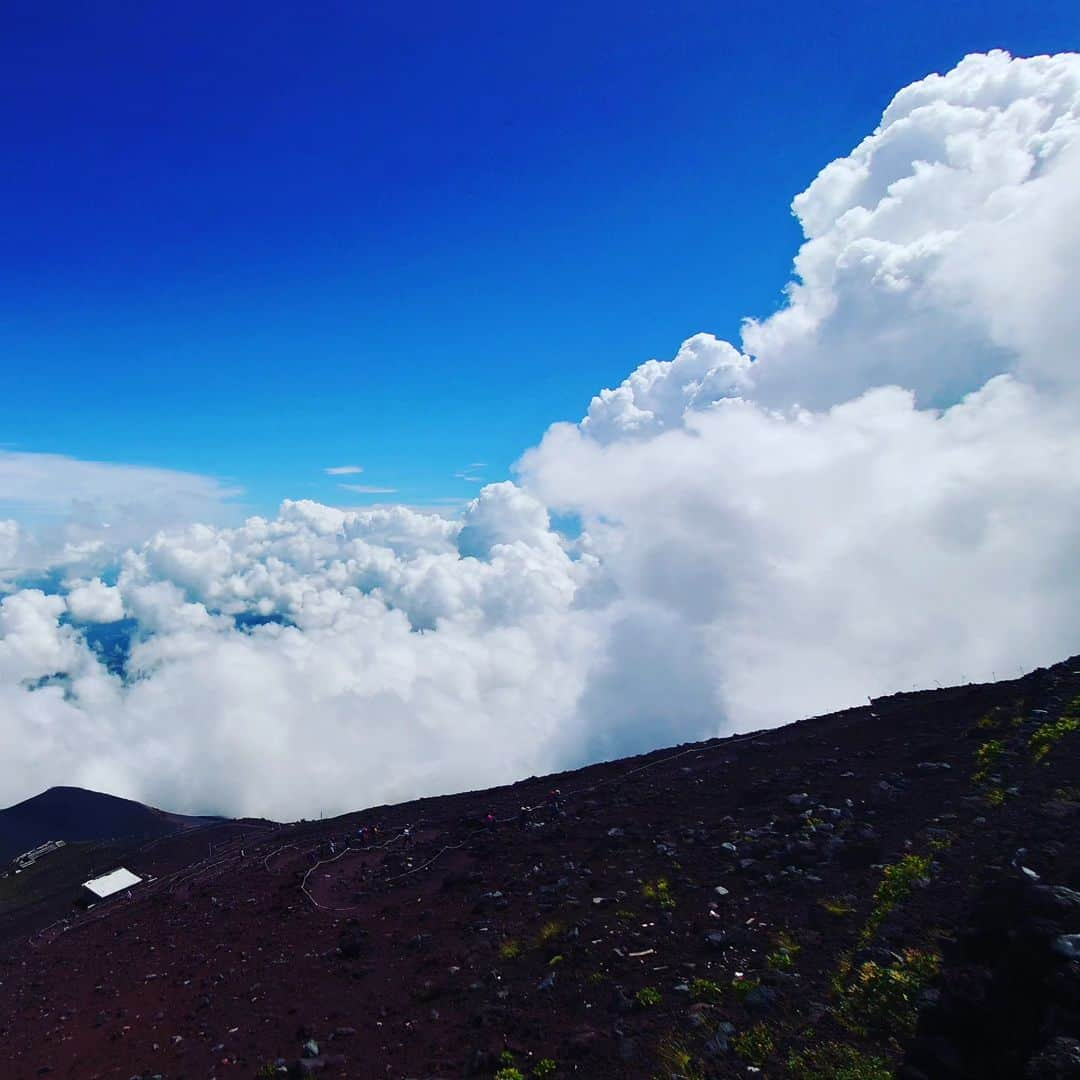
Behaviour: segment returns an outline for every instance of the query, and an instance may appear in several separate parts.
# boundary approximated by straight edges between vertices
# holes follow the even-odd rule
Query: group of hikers
[[[551,790],[539,806],[521,806],[513,818],[499,819],[493,810],[488,813],[484,820],[485,827],[490,831],[495,831],[500,824],[511,821],[522,831],[543,828],[545,824],[556,821],[565,816],[564,799],[561,790],[556,788]]]
[[[565,816],[565,803],[563,793],[557,787],[549,792],[538,806],[521,806],[515,816],[508,818],[499,818],[493,808],[482,818],[482,827],[489,832],[495,832],[502,824],[513,823],[522,831],[541,828]],[[313,865],[326,858],[333,858],[338,854],[342,844],[347,847],[371,848],[379,844],[382,835],[379,825],[360,825],[355,833],[341,841],[331,838],[309,852],[310,861]],[[413,830],[411,825],[405,825],[393,839],[401,841],[400,847],[407,849],[413,846]]]

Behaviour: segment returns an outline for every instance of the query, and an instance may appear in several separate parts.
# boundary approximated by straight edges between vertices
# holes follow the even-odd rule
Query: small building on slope
[[[91,905],[108,898],[141,883],[141,878],[125,868],[121,867],[109,873],[83,883],[82,901],[86,904]]]
[[[34,865],[36,861],[46,855],[63,848],[67,843],[63,840],[50,840],[34,848],[15,857],[12,861],[12,865],[16,872],[20,872]]]

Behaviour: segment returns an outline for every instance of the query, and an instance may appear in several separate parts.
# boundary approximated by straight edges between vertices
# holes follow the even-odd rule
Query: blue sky
[[[700,329],[735,338],[741,316],[775,311],[800,235],[787,206],[819,169],[870,130],[894,90],[973,51],[999,46],[1024,55],[1080,45],[1076,3],[852,5],[353,5],[195,3],[6,4],[0,79],[7,108],[5,166],[0,175],[7,271],[0,301],[5,448],[205,472],[243,485],[250,506],[269,511],[285,496],[355,504],[387,496],[355,496],[337,486],[343,481],[397,489],[396,498],[415,503],[468,496],[478,486],[454,476],[475,461],[494,480],[555,420],[580,418],[591,395],[651,356],[670,357],[682,339]],[[326,477],[324,466],[363,464],[360,477]]]

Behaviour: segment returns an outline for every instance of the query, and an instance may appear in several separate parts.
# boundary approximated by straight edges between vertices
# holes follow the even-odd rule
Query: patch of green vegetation
[[[823,898],[819,900],[819,904],[827,913],[836,918],[846,918],[855,912],[855,907],[845,899],[841,898]]]
[[[872,910],[860,935],[860,943],[865,944],[871,940],[878,929],[895,907],[909,895],[917,883],[928,878],[931,871],[932,860],[930,856],[911,853],[904,855],[897,863],[884,867],[882,879],[875,892]]]
[[[993,707],[979,719],[972,730],[987,732],[1002,731],[1007,725],[1016,728],[1023,724],[1026,706],[1025,700],[1021,698],[1016,700],[1008,705],[1001,705]]]
[[[657,1075],[663,1080],[668,1080],[673,1076],[688,1080],[703,1080],[704,1075],[698,1066],[694,1056],[680,1039],[673,1034],[665,1037],[658,1046],[657,1056],[664,1071]]]
[[[562,954],[557,954],[550,959],[547,966],[556,966],[564,962],[565,958]]]
[[[255,1074],[255,1080],[276,1080],[281,1075],[276,1064],[271,1062],[268,1062],[261,1065]]]
[[[723,988],[716,982],[706,978],[698,977],[693,980],[690,989],[692,998],[696,1001],[715,1003],[721,1001],[723,994]]]
[[[1016,709],[1000,705],[992,708],[977,721],[975,728],[980,731],[990,732],[999,731],[1005,726],[1008,721],[1016,715]]]
[[[739,1034],[732,1041],[732,1046],[739,1055],[750,1064],[760,1068],[774,1053],[776,1048],[774,1036],[767,1025],[763,1023],[759,1023]]]
[[[522,955],[522,948],[520,942],[515,939],[507,939],[500,945],[499,952],[499,958],[504,961],[508,961],[516,959]]]
[[[614,913],[616,918],[622,921],[632,921],[637,918],[635,912],[624,908],[619,908]]]
[[[856,1047],[838,1042],[828,1042],[791,1055],[787,1061],[787,1067],[794,1080],[891,1080],[892,1068],[884,1058],[864,1053]]]
[[[659,990],[651,986],[640,989],[635,995],[635,1000],[640,1007],[645,1008],[650,1008],[659,1005],[662,1000],[662,996]]]
[[[733,979],[731,985],[736,997],[741,1003],[749,993],[761,985],[760,979],[753,976],[742,976]]]
[[[510,1067],[500,1068],[494,1075],[494,1080],[525,1080],[524,1074],[517,1068],[512,1066]]]
[[[1003,756],[1006,748],[1004,742],[1000,739],[990,739],[979,746],[975,753],[976,769],[972,778],[974,782],[980,784],[986,781]]]
[[[674,898],[670,891],[670,884],[666,878],[661,877],[651,882],[646,882],[642,888],[642,894],[648,900],[657,902],[662,909],[674,909],[676,905]]]
[[[588,974],[586,978],[587,983],[592,986],[597,986],[606,981],[607,976],[603,972],[595,971]]]
[[[854,978],[846,987],[839,1003],[838,1016],[849,1028],[862,1034],[873,1032],[892,1037],[913,1033],[916,1025],[919,994],[936,975],[940,966],[940,954],[931,950],[908,948],[890,964],[884,965],[871,961],[863,962],[854,973]]]
[[[538,943],[542,945],[547,944],[559,937],[565,932],[565,924],[558,920],[550,920],[543,925],[538,934]]]
[[[547,1058],[543,1058],[538,1061],[533,1068],[532,1072],[532,1076],[537,1080],[553,1076],[557,1070],[557,1064],[553,1059]]]
[[[853,961],[850,952],[844,952],[839,957],[835,971],[829,977],[830,988],[836,997],[841,997],[844,993],[853,965]]]
[[[509,1049],[504,1049],[499,1058],[499,1062],[501,1066],[508,1067],[515,1065],[515,1055]]]
[[[781,931],[777,936],[775,949],[767,956],[766,961],[769,967],[775,970],[790,971],[794,966],[794,959],[801,949],[801,945],[786,931]]]
[[[1004,789],[998,786],[994,786],[987,789],[983,794],[984,799],[990,806],[995,807],[1001,806],[1004,802],[1006,797]]]
[[[1028,741],[1029,750],[1035,763],[1043,763],[1057,742],[1065,736],[1080,729],[1080,716],[1072,716],[1067,714],[1055,721],[1050,721],[1039,726],[1031,735]]]

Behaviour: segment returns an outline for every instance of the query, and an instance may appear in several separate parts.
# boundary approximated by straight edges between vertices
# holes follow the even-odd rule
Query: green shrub
[[[565,925],[561,922],[557,920],[551,920],[544,924],[541,928],[538,935],[538,940],[540,944],[547,944],[563,934],[565,930]]]
[[[521,944],[515,939],[508,939],[502,943],[499,949],[499,956],[501,960],[507,961],[519,958],[522,952]]]
[[[670,884],[666,878],[661,877],[652,882],[646,882],[642,888],[642,894],[646,899],[656,901],[662,909],[672,909],[677,905],[670,891]]]
[[[819,905],[829,914],[836,918],[844,918],[849,916],[854,913],[855,907],[844,899],[840,898],[824,898],[819,901]]]
[[[538,1061],[533,1068],[532,1073],[533,1077],[537,1080],[553,1076],[557,1070],[557,1064],[553,1059],[545,1058]]]
[[[696,1001],[716,1003],[721,1000],[723,993],[722,987],[714,981],[701,977],[693,979],[690,989],[692,998]]]
[[[517,1067],[505,1067],[499,1069],[494,1075],[494,1080],[525,1080],[523,1073]]]
[[[1042,724],[1032,734],[1029,739],[1028,746],[1034,762],[1039,763],[1044,761],[1055,744],[1066,735],[1080,728],[1080,718],[1064,714],[1060,719]]]
[[[992,731],[998,729],[1007,717],[1007,712],[1002,706],[998,706],[991,709],[979,719],[975,726],[978,730],[987,731]]]
[[[936,974],[940,965],[940,955],[928,950],[908,949],[899,958],[885,966],[869,960],[859,966],[851,983],[847,985],[840,1004],[839,1017],[852,1029],[862,1032],[876,1032],[890,1036],[913,1033],[916,1024],[919,995]]]
[[[985,782],[1004,754],[1006,747],[1001,739],[991,739],[979,746],[975,754],[976,770],[972,778],[975,783],[981,783]]]
[[[762,1022],[735,1036],[732,1042],[735,1051],[750,1064],[760,1068],[772,1055],[775,1051],[775,1040],[767,1025]]]
[[[875,892],[873,907],[859,938],[864,944],[868,942],[898,903],[907,898],[917,882],[930,876],[932,860],[929,855],[906,854],[896,863],[884,868],[882,878]]]
[[[644,1008],[653,1007],[660,1004],[662,1000],[662,994],[654,987],[646,987],[639,990],[635,995],[635,999],[638,1005]]]
[[[703,1075],[695,1060],[694,1056],[680,1039],[673,1034],[669,1034],[660,1043],[658,1049],[658,1058],[664,1070],[662,1074],[663,1080],[668,1080],[672,1077],[677,1077],[683,1080],[704,1080]]]
[[[791,1055],[786,1064],[795,1080],[891,1080],[892,1070],[885,1059],[863,1053],[856,1047],[840,1043],[830,1042]]]
[[[794,966],[794,958],[802,948],[789,933],[783,931],[777,935],[776,949],[766,957],[766,961],[769,967],[775,970],[790,971]]]
[[[731,984],[733,990],[738,1000],[742,1002],[750,992],[761,985],[760,979],[753,976],[734,977]]]

